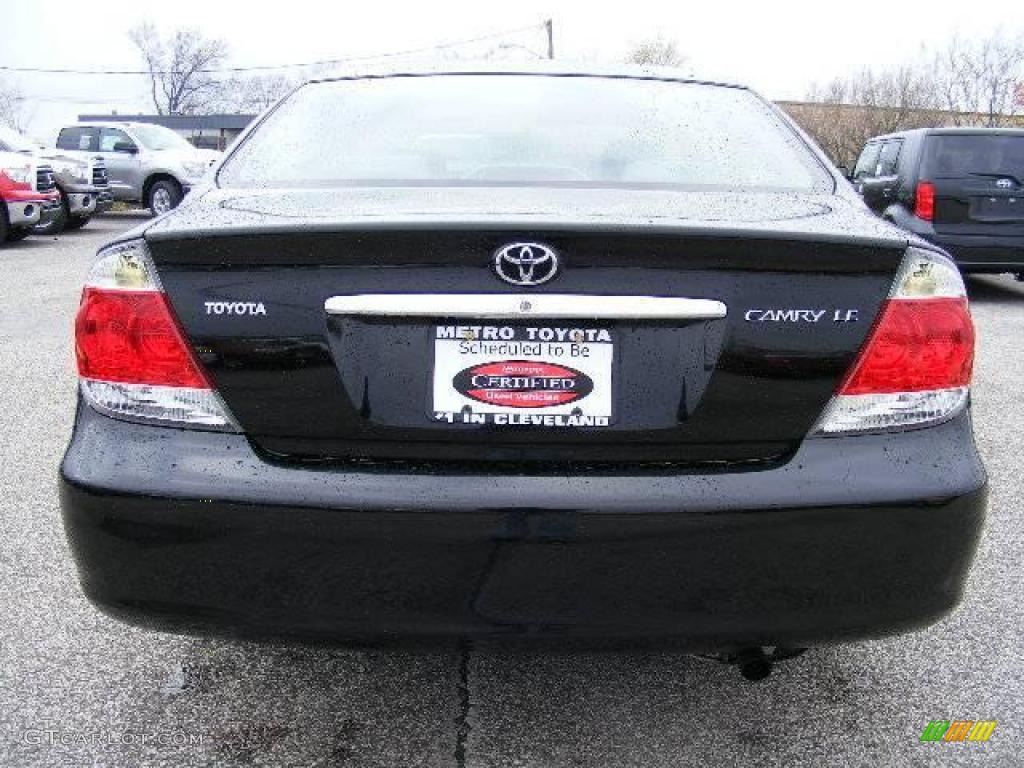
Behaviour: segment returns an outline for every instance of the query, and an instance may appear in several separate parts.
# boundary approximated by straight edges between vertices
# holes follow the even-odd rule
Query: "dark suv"
[[[1024,279],[1024,129],[941,128],[911,130],[870,139],[859,157],[851,179],[869,207],[884,218],[948,250],[964,272],[1015,273],[1018,279]]]

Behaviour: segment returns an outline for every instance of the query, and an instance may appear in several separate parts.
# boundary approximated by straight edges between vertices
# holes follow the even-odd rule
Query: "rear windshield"
[[[522,184],[612,187],[711,187],[797,191],[833,190],[832,179],[800,139],[761,99],[742,89],[665,81],[596,77],[488,74],[368,78],[309,84],[291,95],[227,160],[218,177],[222,186],[318,186],[383,183],[458,185]]]
[[[1019,180],[1024,179],[1024,135],[934,135],[928,137],[922,175],[933,178],[946,178],[976,175],[1012,177]]]

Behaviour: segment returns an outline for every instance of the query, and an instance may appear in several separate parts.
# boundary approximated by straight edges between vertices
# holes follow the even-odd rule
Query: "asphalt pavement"
[[[1006,277],[980,277],[969,281],[979,341],[974,393],[975,432],[991,478],[990,515],[964,604],[957,613],[925,631],[897,638],[817,649],[781,665],[765,683],[747,683],[733,669],[705,659],[664,652],[550,652],[477,644],[468,648],[368,651],[182,637],[127,627],[96,612],[81,595],[61,526],[54,478],[72,423],[75,391],[71,331],[82,279],[99,244],[140,220],[124,215],[104,217],[58,239],[32,238],[0,250],[0,766],[478,766],[659,768],[663,766],[939,766],[1024,764],[1024,606],[1020,559],[1024,546],[1024,397],[1020,397],[1024,338],[1024,285]],[[919,736],[932,719],[996,719],[998,725],[987,743],[920,743]]]

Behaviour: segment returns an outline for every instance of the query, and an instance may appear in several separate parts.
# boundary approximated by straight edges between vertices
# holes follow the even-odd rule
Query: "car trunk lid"
[[[208,373],[243,429],[267,454],[294,461],[368,460],[722,464],[775,461],[793,451],[814,423],[855,357],[890,286],[907,241],[847,210],[848,231],[836,226],[837,214],[821,201],[782,195],[609,194],[578,190],[490,191],[486,210],[469,202],[483,191],[406,191],[416,205],[395,206],[395,190],[384,190],[386,215],[374,195],[252,195],[220,198],[225,205],[246,207],[256,219],[246,223],[234,215],[200,233],[186,224],[156,226],[146,233],[165,291]],[[560,273],[540,286],[515,285],[500,279],[493,266],[496,253],[516,242],[543,245],[560,258]],[[310,204],[289,219],[300,198]]]

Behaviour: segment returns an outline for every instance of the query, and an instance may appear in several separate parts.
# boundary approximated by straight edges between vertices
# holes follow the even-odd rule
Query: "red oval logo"
[[[577,401],[590,394],[593,389],[593,381],[586,374],[569,367],[546,362],[522,360],[510,360],[486,363],[462,370],[453,378],[453,386],[461,394],[476,401],[496,406],[515,408],[541,408],[567,404]]]

